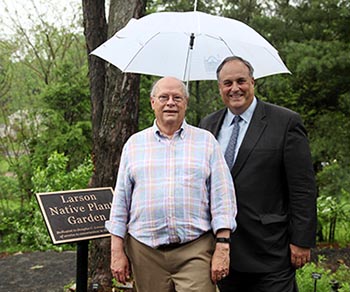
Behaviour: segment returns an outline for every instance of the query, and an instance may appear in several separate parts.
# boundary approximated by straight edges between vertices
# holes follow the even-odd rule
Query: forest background
[[[147,75],[122,74],[118,69],[88,55],[94,47],[89,31],[92,27],[100,37],[100,44],[126,23],[128,19],[157,11],[193,11],[193,1],[136,1],[115,0],[108,3],[101,1],[72,1],[65,6],[55,1],[27,1],[25,10],[10,11],[5,1],[1,0],[3,6],[0,40],[0,250],[6,252],[53,249],[58,250],[75,248],[69,245],[53,246],[49,237],[35,198],[35,193],[86,188],[90,186],[114,186],[119,157],[122,146],[131,134],[153,124],[153,115],[149,102],[149,90],[155,78]],[[292,73],[258,79],[256,85],[256,95],[263,100],[287,107],[300,113],[308,131],[318,188],[318,246],[326,244],[335,248],[349,246],[350,236],[350,162],[350,2],[342,0],[303,0],[289,1],[224,0],[220,1],[198,1],[197,10],[240,20],[255,29],[277,48],[281,57]],[[200,119],[209,113],[223,107],[215,81],[190,82],[191,98],[186,120],[196,126]],[[106,276],[109,264],[104,260],[108,244],[102,240],[92,243],[90,249],[101,260],[91,261],[90,270],[99,271],[89,277],[103,281],[102,286],[108,286],[111,276]],[[101,31],[96,30],[88,16],[92,14],[92,8],[102,20],[106,20],[105,11],[109,13],[109,20],[101,23]],[[343,266],[338,280],[344,283],[343,288],[349,287],[349,269]],[[97,75],[92,76],[92,72],[99,72],[103,81],[94,82]],[[316,272],[322,266],[310,266]],[[310,276],[307,285],[313,285]]]

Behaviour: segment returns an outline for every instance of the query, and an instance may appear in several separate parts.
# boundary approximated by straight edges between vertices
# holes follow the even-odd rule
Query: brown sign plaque
[[[106,220],[108,220],[112,204],[113,192],[112,188],[93,188],[80,190],[43,193],[37,193],[36,196],[43,216],[53,244],[59,244],[106,237],[110,235],[104,225]]]

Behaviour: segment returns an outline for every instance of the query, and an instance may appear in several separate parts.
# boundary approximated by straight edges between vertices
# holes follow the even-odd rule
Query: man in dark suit
[[[298,291],[295,281],[295,269],[300,268],[310,260],[310,250],[315,244],[316,222],[316,189],[313,169],[306,131],[299,115],[292,111],[257,99],[254,94],[254,86],[253,69],[250,63],[240,57],[227,57],[218,68],[217,73],[220,95],[227,108],[212,113],[201,121],[199,126],[212,132],[218,140],[224,153],[228,145],[232,130],[232,121],[235,115],[239,117],[238,127],[239,131],[231,174],[233,178],[236,190],[238,212],[237,217],[237,230],[231,235],[230,274],[219,282],[220,292],[291,292]]]

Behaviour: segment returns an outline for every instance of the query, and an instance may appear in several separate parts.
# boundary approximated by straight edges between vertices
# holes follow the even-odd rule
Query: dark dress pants
[[[288,268],[288,269],[276,272],[266,273],[244,273],[235,271],[231,269],[229,276],[220,281],[218,284],[220,292],[298,292],[298,290],[295,278],[295,270],[292,268]]]

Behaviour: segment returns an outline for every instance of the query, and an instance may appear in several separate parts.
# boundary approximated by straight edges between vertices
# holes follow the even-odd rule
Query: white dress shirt
[[[256,107],[257,103],[256,97],[254,97],[253,101],[246,111],[239,116],[243,119],[239,123],[240,129],[238,137],[237,142],[234,160],[236,159],[238,152],[247,130],[251,120]],[[225,153],[226,149],[228,145],[233,128],[232,122],[235,115],[227,108],[227,113],[225,116],[223,123],[219,132],[218,139],[220,145],[223,153]]]

